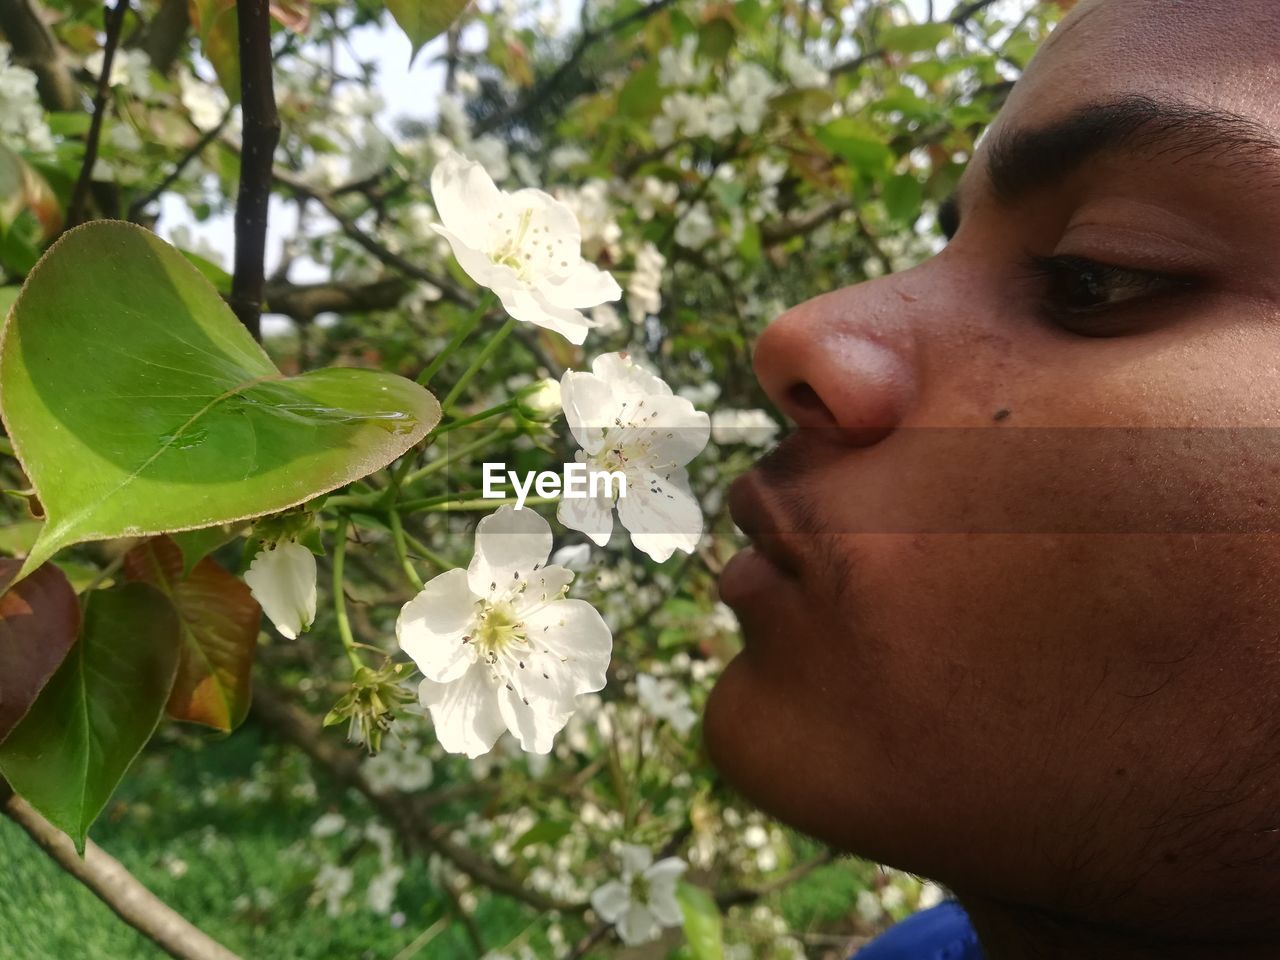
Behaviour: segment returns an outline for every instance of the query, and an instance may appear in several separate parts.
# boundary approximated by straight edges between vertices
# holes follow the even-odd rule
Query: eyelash
[[[1041,309],[1049,320],[1076,332],[1098,335],[1122,331],[1108,329],[1108,323],[1122,310],[1157,297],[1173,294],[1192,286],[1189,278],[1145,270],[1121,267],[1076,256],[1049,256],[1029,255],[1030,275],[1043,286]]]

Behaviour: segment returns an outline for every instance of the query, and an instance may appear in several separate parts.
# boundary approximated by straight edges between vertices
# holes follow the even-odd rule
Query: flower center
[[[516,615],[513,607],[508,601],[496,604],[485,604],[478,618],[476,627],[471,636],[481,656],[491,662],[513,644],[527,642],[523,623]]]
[[[649,882],[646,876],[642,874],[638,874],[632,878],[630,888],[630,897],[633,902],[647,905],[650,901],[651,892]]]
[[[508,226],[505,230],[506,241],[491,253],[490,258],[493,263],[511,267],[522,279],[526,279],[525,274],[524,240],[534,211],[526,209],[521,212],[518,224],[514,227]]]

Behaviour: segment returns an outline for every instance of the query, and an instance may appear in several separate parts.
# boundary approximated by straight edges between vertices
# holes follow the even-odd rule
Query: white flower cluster
[[[724,86],[724,91],[702,95],[681,91],[672,92],[664,98],[661,112],[652,122],[652,133],[658,147],[668,146],[679,137],[709,137],[720,140],[738,130],[747,135],[758,133],[768,112],[770,99],[782,89],[764,67],[752,62],[747,62],[737,67]]]
[[[10,62],[10,47],[0,42],[0,144],[16,150],[46,153],[53,151],[53,141],[40,104],[37,89],[37,78],[33,72]]]

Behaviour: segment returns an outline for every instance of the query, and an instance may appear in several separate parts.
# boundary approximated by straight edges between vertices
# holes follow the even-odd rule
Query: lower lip
[[[775,590],[792,578],[754,547],[747,547],[734,555],[723,568],[719,578],[719,592],[721,600],[731,607],[738,608],[768,597],[766,591]]]

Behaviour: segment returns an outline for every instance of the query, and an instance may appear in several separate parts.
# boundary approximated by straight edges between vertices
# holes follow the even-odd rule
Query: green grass
[[[393,957],[446,913],[448,903],[428,879],[421,859],[401,860],[406,871],[393,908],[406,916],[399,929],[364,906],[364,885],[376,869],[376,856],[356,838],[317,840],[310,836],[311,825],[323,810],[339,810],[353,823],[364,823],[370,814],[359,798],[317,783],[312,791],[307,763],[298,754],[264,742],[251,724],[224,740],[201,740],[184,735],[182,744],[157,742],[141,757],[90,835],[164,901],[242,957],[299,960]],[[16,824],[0,817],[0,861],[6,865],[5,883],[0,884],[0,956],[7,960],[151,960],[165,956],[45,856]],[[309,900],[321,850],[334,860],[351,857],[357,881],[343,913],[335,919]],[[475,917],[491,948],[503,945],[530,921],[525,912],[503,900],[482,901]],[[461,930],[452,921],[416,955],[433,960],[474,958]]]

